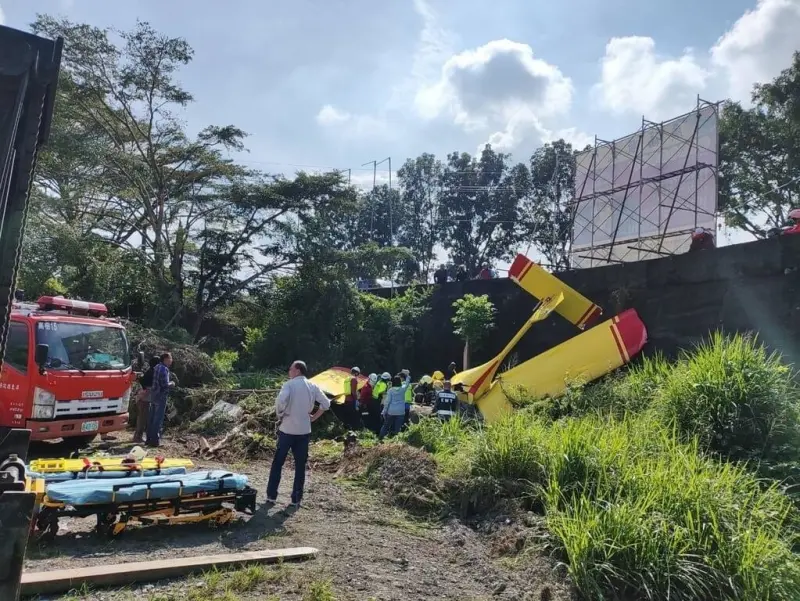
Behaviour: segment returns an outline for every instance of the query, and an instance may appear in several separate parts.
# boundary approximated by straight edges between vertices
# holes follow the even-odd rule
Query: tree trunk
[[[465,342],[463,353],[463,370],[467,370],[469,367],[469,342],[467,339]]]

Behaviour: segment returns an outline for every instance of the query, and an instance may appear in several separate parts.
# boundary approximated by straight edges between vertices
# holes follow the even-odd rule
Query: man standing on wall
[[[175,384],[170,381],[170,368],[173,361],[172,356],[169,352],[161,354],[161,361],[153,367],[153,380],[150,395],[150,413],[148,418],[147,437],[146,444],[150,447],[158,447],[160,443],[161,434],[166,411],[167,400],[169,388]]]
[[[289,369],[289,380],[283,384],[276,402],[276,413],[279,421],[277,446],[270,472],[267,490],[267,503],[274,504],[277,500],[283,466],[290,450],[293,455],[295,466],[295,474],[291,497],[291,506],[299,508],[303,495],[312,421],[316,421],[330,406],[330,401],[318,386],[306,378],[307,367],[304,361],[294,361]],[[312,414],[314,407],[318,402],[319,408]]]

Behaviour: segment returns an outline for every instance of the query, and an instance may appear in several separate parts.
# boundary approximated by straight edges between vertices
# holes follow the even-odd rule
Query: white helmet
[[[377,374],[373,373],[371,373],[368,378],[371,385],[373,385],[376,383],[377,383],[378,378]]]
[[[384,380],[391,380],[392,378],[391,374],[388,372],[383,372],[381,375],[381,379]]]
[[[358,367],[354,367],[351,369],[351,373],[356,374],[360,374],[360,370]]]

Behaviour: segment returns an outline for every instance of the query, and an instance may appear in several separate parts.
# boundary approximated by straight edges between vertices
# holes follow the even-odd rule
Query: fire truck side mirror
[[[39,367],[42,374],[48,359],[49,351],[49,345],[45,344],[37,344],[35,348],[35,362]]]

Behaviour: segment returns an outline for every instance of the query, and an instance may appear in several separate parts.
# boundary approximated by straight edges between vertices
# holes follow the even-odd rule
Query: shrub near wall
[[[698,438],[703,448],[734,460],[766,460],[797,459],[800,455],[800,397],[791,369],[782,363],[780,355],[768,352],[754,337],[736,336],[728,338],[716,333],[712,338],[681,358],[664,381],[656,400],[656,408],[666,423],[674,426],[685,439]]]

